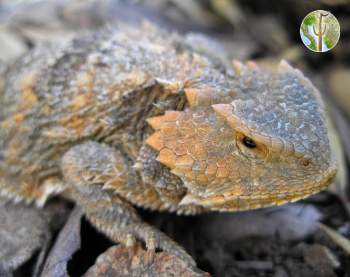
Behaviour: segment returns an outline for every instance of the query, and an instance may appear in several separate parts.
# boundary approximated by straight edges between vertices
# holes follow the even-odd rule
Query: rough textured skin
[[[132,248],[127,248],[120,246],[113,246],[97,258],[95,265],[90,268],[84,275],[84,277],[100,277],[105,276],[124,277],[135,276],[152,277],[171,277],[175,276],[188,277],[210,277],[210,273],[205,273],[195,268],[191,267],[176,257],[163,252],[159,253],[155,253],[143,250],[139,244]]]
[[[135,29],[128,27],[100,32],[92,36],[77,39],[67,45],[43,47],[36,49],[15,63],[5,74],[3,90],[0,95],[0,190],[2,194],[16,200],[34,201],[41,206],[51,194],[62,192],[73,199],[80,205],[91,222],[113,239],[131,244],[134,237],[185,257],[186,253],[159,231],[141,221],[132,206],[190,214],[213,210],[234,211],[277,205],[304,198],[325,188],[330,182],[336,171],[331,155],[324,119],[324,108],[318,92],[302,74],[283,61],[275,72],[258,68],[256,64],[234,62],[229,68],[197,52],[178,35],[170,34],[150,26]]]

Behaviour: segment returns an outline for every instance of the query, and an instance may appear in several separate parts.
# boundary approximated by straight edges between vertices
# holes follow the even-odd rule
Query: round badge
[[[305,16],[300,27],[300,34],[303,44],[309,49],[315,52],[326,52],[330,50],[335,47],[338,42],[340,35],[340,26],[338,21],[334,15],[328,11],[321,10],[317,10],[312,12]]]

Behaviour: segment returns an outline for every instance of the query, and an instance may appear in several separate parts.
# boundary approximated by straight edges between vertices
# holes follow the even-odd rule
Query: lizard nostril
[[[302,164],[304,167],[308,167],[311,163],[312,162],[310,158],[305,158],[302,160]]]

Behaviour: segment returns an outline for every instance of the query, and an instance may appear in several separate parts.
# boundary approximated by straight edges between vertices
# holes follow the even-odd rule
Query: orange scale
[[[164,116],[154,116],[156,117],[151,117],[146,119],[146,122],[155,130],[156,130],[160,129],[164,121]]]
[[[179,132],[182,136],[186,138],[187,137],[191,137],[195,135],[195,132],[193,127],[181,127],[180,129],[179,127]]]
[[[188,171],[185,169],[179,168],[175,168],[171,170],[171,173],[180,177],[181,177],[185,176]]]
[[[177,157],[175,165],[177,166],[175,167],[187,168],[187,167],[191,170],[194,162],[193,158],[189,155],[183,155],[179,157]]]
[[[185,93],[188,103],[189,101],[190,106],[192,106],[196,105],[197,101],[197,97],[199,93],[199,90],[194,88],[185,88]]]
[[[227,178],[229,175],[229,170],[228,172],[227,168],[222,167],[218,168],[218,169],[216,173],[216,176],[219,178]]]
[[[193,171],[187,171],[185,175],[188,180],[195,180],[197,175],[197,173]]]
[[[209,163],[208,163],[205,173],[209,176],[216,176],[217,169],[218,169],[216,165],[217,164]]]
[[[193,120],[196,124],[201,125],[205,125],[207,118],[208,115],[203,111],[199,111],[194,114],[193,115]]]
[[[188,118],[188,119],[181,118],[181,121],[178,120],[176,123],[179,128],[193,128],[194,126],[193,121],[192,123],[192,118]]]
[[[218,164],[216,165],[220,168],[221,167],[226,167],[227,163],[225,159],[223,158],[219,158],[221,159],[218,159],[216,163]]]
[[[195,140],[191,138],[186,138],[185,136],[185,144],[187,149],[187,153],[192,154],[192,150],[194,149],[196,144]]]
[[[214,175],[207,175],[206,173],[206,175],[208,179],[208,183],[212,183],[211,184],[215,181],[217,177]]]
[[[196,135],[192,130],[191,132],[187,133],[185,133],[181,134],[183,139],[185,140],[185,143],[189,144],[187,145],[194,144],[192,143],[198,139]],[[190,149],[190,147],[187,148]]]
[[[212,154],[208,154],[208,156],[206,160],[208,164],[211,164],[216,165],[217,158],[216,155],[211,153]]]
[[[224,168],[225,168],[230,172],[234,169],[236,168],[234,164],[229,160],[227,160]]]
[[[196,134],[201,138],[207,137],[207,136],[210,132],[211,131],[207,128],[204,128],[200,127],[196,129]]]
[[[25,115],[23,113],[19,112],[15,113],[12,117],[13,121],[17,124],[18,124],[22,123],[25,118]]]
[[[202,104],[203,105],[210,105],[212,102],[213,95],[212,94],[213,92],[214,91],[206,89],[208,90],[203,90],[199,97],[198,102]]]
[[[164,142],[164,144],[166,148],[174,150],[175,149],[177,145],[177,143],[176,138],[172,137],[167,139]],[[174,151],[172,152],[176,153]]]
[[[170,150],[166,148],[161,150],[157,158],[157,162],[158,161],[171,168],[173,168],[175,165],[176,159],[176,155]]]
[[[158,130],[157,132],[156,132],[146,139],[146,144],[150,145],[153,149],[158,150],[158,151],[164,148],[164,141],[162,135]]]
[[[244,194],[244,191],[241,186],[237,185],[238,186],[233,186],[230,191],[226,194],[225,193],[225,197],[231,198],[229,197],[235,197],[240,196]]]
[[[191,127],[196,129],[198,127],[199,123],[197,122],[192,118],[188,123],[192,125],[189,126],[193,126]]]
[[[193,115],[189,112],[182,112],[182,114],[180,118],[177,120],[182,123],[190,121],[193,119],[192,116]]]
[[[207,140],[208,148],[216,149],[218,146],[219,144],[220,146],[220,142],[216,140],[211,139],[213,138],[208,138]]]
[[[182,138],[178,138],[180,139],[177,139],[178,144],[184,144],[187,142]]]
[[[161,128],[161,131],[163,135],[168,136],[175,136],[179,135],[178,130],[177,132],[177,127],[173,122],[170,122],[163,124]]]
[[[226,202],[223,208],[226,208],[228,210],[236,211],[240,210],[239,205],[239,201],[238,203],[237,199],[234,199],[229,202]]]
[[[176,142],[178,143],[174,149],[174,151],[176,154],[177,155],[185,155],[187,152],[187,148],[185,144],[179,144],[179,141]]]
[[[200,183],[208,183],[208,177],[204,174],[198,174],[196,177],[196,181]]]
[[[202,145],[196,144],[195,144],[193,148],[189,148],[190,153],[194,156],[196,160],[205,160],[207,158],[208,154],[206,150]]]
[[[270,192],[265,185],[261,184],[259,184],[259,186],[254,187],[254,190],[257,192],[262,195],[266,195],[270,194]]]
[[[221,195],[214,195],[216,196],[212,196],[201,200],[200,203],[200,204],[205,205],[213,206],[219,204],[221,204],[226,201],[225,200],[223,196]]]
[[[178,120],[181,114],[181,112],[175,111],[166,111],[164,117],[166,122],[174,122]]]
[[[229,178],[233,181],[242,182],[242,175],[240,171],[236,168],[230,168],[229,171]],[[245,172],[243,176],[247,176],[247,174],[250,174]]]
[[[226,165],[226,167],[229,167],[235,164],[236,160],[235,159],[232,155],[229,155],[225,157]]]
[[[202,161],[196,160],[195,161],[192,167],[192,170],[197,172],[201,171],[205,171],[207,166],[206,161]]]

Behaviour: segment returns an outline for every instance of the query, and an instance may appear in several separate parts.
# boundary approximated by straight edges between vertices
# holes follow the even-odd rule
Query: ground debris
[[[318,228],[317,224],[322,216],[318,210],[313,205],[297,204],[289,204],[284,206],[280,207],[255,211],[249,211],[241,213],[212,214],[201,216],[199,231],[204,236],[218,240],[235,240],[247,237],[278,238],[283,241],[290,241],[304,238],[314,232]]]
[[[320,224],[320,227],[336,244],[337,245],[341,248],[350,256],[350,240],[346,238],[331,228],[323,224]]]
[[[52,276],[59,277],[68,276],[67,266],[68,262],[72,257],[75,252],[80,248],[80,224],[82,216],[82,211],[77,207],[71,214],[67,222],[64,227],[61,231],[46,261],[44,268],[42,272],[41,277],[48,277]]]
[[[305,249],[303,254],[306,264],[313,268],[315,271],[319,272],[319,276],[336,276],[333,270],[338,267],[339,267],[340,264],[338,260],[334,254],[326,247],[322,245],[318,244],[315,244]]]
[[[0,276],[6,275],[10,276],[24,264],[36,255],[38,261],[42,261],[51,240],[51,233],[49,227],[49,221],[40,210],[34,207],[29,207],[23,204],[13,204],[1,199],[0,202]],[[41,265],[37,264],[36,268],[33,268],[33,273]]]

